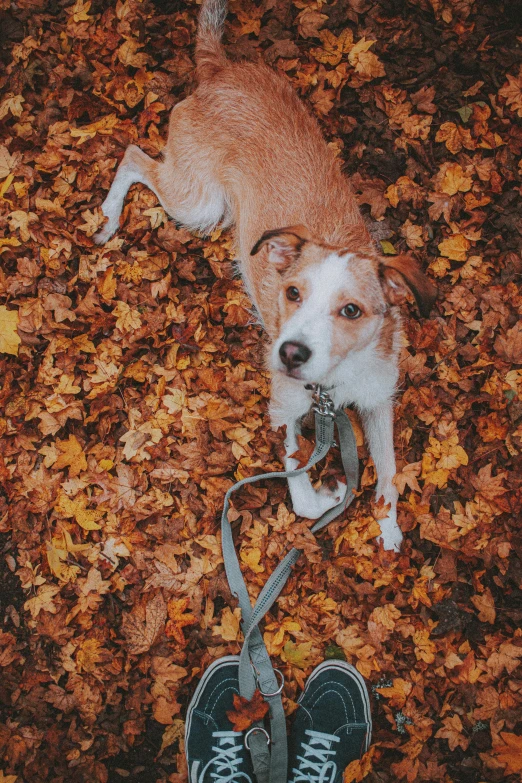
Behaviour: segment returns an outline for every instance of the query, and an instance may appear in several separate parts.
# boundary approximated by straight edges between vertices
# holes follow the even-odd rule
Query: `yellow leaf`
[[[173,724],[166,727],[162,739],[162,744],[158,756],[159,757],[167,747],[169,747],[177,740],[183,741],[185,732],[185,724],[183,720],[177,718],[173,720]]]
[[[69,132],[72,137],[79,138],[78,144],[81,144],[88,140],[93,138],[98,133],[102,135],[110,135],[119,121],[116,114],[110,114],[95,122],[80,128],[71,128]]]
[[[118,58],[123,65],[139,68],[143,68],[149,61],[149,55],[137,51],[142,48],[144,44],[141,44],[137,41],[133,39],[128,39],[118,48]]]
[[[455,195],[458,191],[465,192],[470,191],[472,184],[472,178],[464,173],[464,171],[458,163],[450,163],[446,168],[441,181],[441,190],[448,195]]]
[[[77,0],[77,1],[71,10],[72,12],[72,17],[74,22],[89,21],[92,17],[89,16],[87,12],[88,12],[91,6],[91,0],[87,0],[84,4],[83,0]]]
[[[322,48],[315,48],[311,50],[312,56],[319,62],[334,66],[338,65],[342,58],[343,53],[349,52],[353,45],[353,36],[350,28],[346,28],[337,39],[334,34],[327,30],[320,32],[319,36],[323,45]]]
[[[496,755],[498,761],[502,764],[506,765],[504,775],[516,774],[522,772],[522,736],[511,733],[505,732],[500,732],[500,736],[503,740],[503,744],[495,744],[492,749],[492,753]]]
[[[381,240],[380,242],[383,253],[387,255],[397,255],[398,252],[392,243],[386,240]]]
[[[106,652],[98,640],[92,637],[81,642],[76,655],[76,661],[79,671],[94,672],[98,663],[103,659],[104,654]]]
[[[80,567],[73,564],[71,565],[67,563],[68,554],[66,550],[54,544],[61,542],[53,537],[52,542],[46,544],[46,552],[48,564],[53,575],[65,583],[74,582],[77,576],[80,571]]]
[[[302,669],[306,668],[312,664],[311,653],[312,642],[305,642],[297,644],[289,640],[284,646],[281,652],[281,658],[289,664]]]
[[[74,517],[77,523],[85,530],[98,530],[101,526],[96,522],[103,517],[103,512],[87,509],[88,498],[84,494],[79,494],[74,501],[62,492],[55,507],[56,512],[67,518]]]
[[[261,552],[259,548],[255,547],[256,548],[248,548],[242,549],[240,554],[242,562],[246,564],[254,573],[259,573],[264,572],[265,568],[259,564],[259,561],[261,556]]]
[[[388,705],[391,707],[402,708],[411,692],[413,687],[412,683],[401,678],[394,678],[392,686],[376,688],[376,691],[388,700]]]
[[[229,607],[224,607],[221,618],[221,625],[214,626],[212,633],[215,635],[219,634],[224,641],[236,641],[238,638],[240,625],[241,611],[239,608],[235,608],[233,613]]]
[[[467,252],[471,246],[471,244],[468,239],[461,234],[454,234],[437,245],[442,256],[457,261],[465,261]]]
[[[87,462],[81,445],[75,435],[70,435],[67,441],[56,441],[57,448],[62,452],[59,456],[55,464],[57,470],[69,466],[69,477],[78,476],[81,471],[87,469]]]
[[[114,278],[114,274],[111,266],[105,273],[102,279],[98,284],[98,290],[100,294],[105,301],[109,301],[113,299],[116,293],[116,281]]]
[[[0,783],[15,783],[16,780],[17,782],[18,776],[16,775],[5,775],[3,771],[4,770],[0,770]]]
[[[413,640],[415,647],[415,655],[418,660],[422,660],[429,664],[433,663],[435,660],[435,646],[429,637],[429,629],[422,629],[414,633]]]
[[[17,333],[17,328],[19,320],[18,311],[14,310],[8,310],[4,305],[0,305],[0,352],[18,356],[18,348],[21,341]]]
[[[371,746],[361,759],[356,759],[349,764],[344,771],[343,778],[343,783],[360,783],[373,768],[372,761],[377,746]]]
[[[24,607],[25,610],[30,612],[33,619],[37,617],[42,610],[54,614],[58,611],[58,607],[53,603],[53,599],[60,590],[59,586],[45,584],[39,587],[37,595],[25,602]]]
[[[112,313],[116,318],[116,326],[122,334],[138,330],[142,325],[141,319],[138,311],[132,308],[126,303],[122,301],[119,301],[112,312]]]

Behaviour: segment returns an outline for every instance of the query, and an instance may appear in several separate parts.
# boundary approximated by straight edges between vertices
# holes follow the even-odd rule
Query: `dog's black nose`
[[[279,350],[279,355],[283,364],[285,365],[288,370],[292,370],[297,367],[307,362],[311,355],[311,350],[303,344],[296,342],[286,341],[281,346]]]

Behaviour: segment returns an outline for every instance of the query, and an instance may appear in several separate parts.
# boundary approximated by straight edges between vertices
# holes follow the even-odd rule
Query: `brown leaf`
[[[496,352],[502,359],[510,363],[517,364],[522,364],[522,321],[518,321],[515,325],[505,333],[505,336],[498,336],[495,341],[494,346]]]
[[[130,654],[137,655],[148,651],[154,643],[156,639],[164,629],[167,616],[167,607],[161,593],[159,593],[146,604],[144,613],[134,610],[124,615],[122,622],[122,631],[126,639],[126,645]]]

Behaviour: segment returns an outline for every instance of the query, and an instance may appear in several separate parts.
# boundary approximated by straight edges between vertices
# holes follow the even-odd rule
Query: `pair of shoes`
[[[309,677],[301,697],[289,740],[289,762],[288,783],[341,783],[344,770],[350,762],[361,757],[368,748],[371,740],[371,722],[369,698],[363,678],[355,668],[343,661],[329,660],[319,665]],[[235,732],[225,713],[233,708],[233,695],[239,693],[238,672],[239,656],[228,656],[217,660],[208,668],[197,687],[188,709],[186,724],[185,743],[190,783],[256,783],[249,752],[245,745],[246,732]]]

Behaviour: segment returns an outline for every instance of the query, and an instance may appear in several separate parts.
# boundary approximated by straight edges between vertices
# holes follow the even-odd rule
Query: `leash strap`
[[[233,541],[232,530],[228,517],[231,495],[243,486],[262,480],[297,476],[308,470],[325,457],[334,442],[334,422],[337,427],[343,467],[348,487],[343,500],[317,520],[311,529],[313,533],[318,532],[344,511],[353,499],[358,482],[358,460],[356,442],[351,423],[344,411],[334,411],[332,402],[327,394],[319,389],[314,395],[315,430],[316,446],[306,466],[292,471],[281,471],[253,476],[241,480],[231,487],[226,494],[221,522],[223,559],[231,592],[238,600],[242,615],[241,623],[244,639],[239,665],[239,693],[249,701],[258,688],[269,704],[270,736],[261,722],[255,723],[245,736],[245,743],[251,754],[257,783],[287,783],[287,742],[285,718],[281,695],[285,679],[280,671],[273,668],[258,623],[276,601],[289,577],[293,566],[302,553],[296,547],[289,551],[270,576],[252,607]]]

